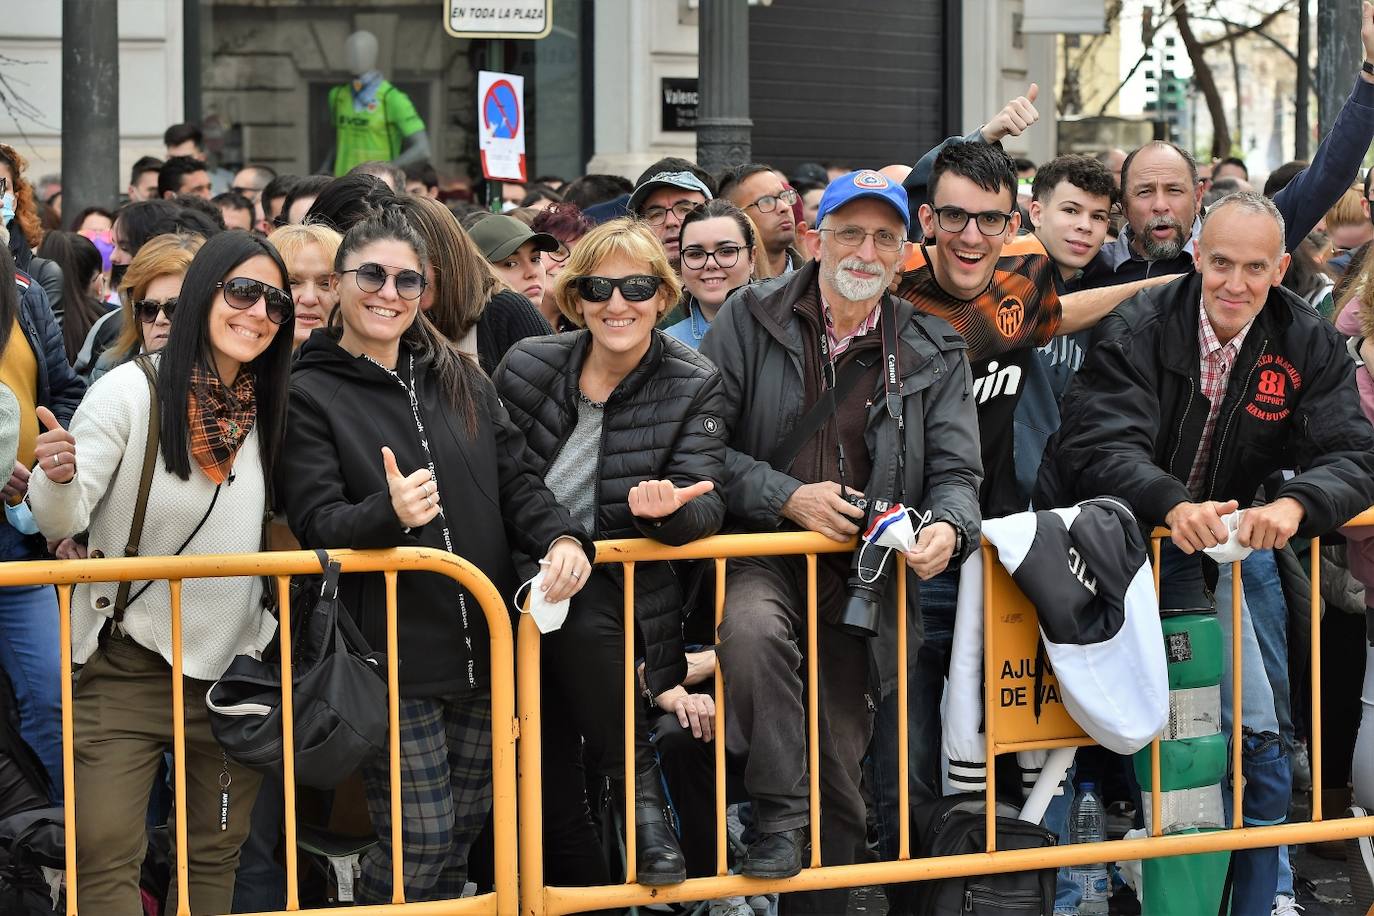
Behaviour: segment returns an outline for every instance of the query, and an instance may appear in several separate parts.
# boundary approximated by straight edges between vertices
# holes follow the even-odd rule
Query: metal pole
[[[1346,100],[1359,73],[1363,54],[1359,27],[1362,9],[1360,0],[1318,0],[1317,29],[1318,46],[1317,73],[1319,132],[1324,137],[1330,132],[1336,116]]]
[[[1311,90],[1310,69],[1311,20],[1310,15],[1310,0],[1298,0],[1298,21],[1295,114],[1295,136],[1294,159],[1305,160],[1309,158],[1310,118],[1309,111],[1309,103]]]
[[[749,116],[749,69],[748,8],[746,0],[701,0],[699,12],[699,107],[697,123],[697,161],[707,172],[716,173],[728,167],[742,165],[752,160],[751,140],[752,122]]]
[[[119,89],[117,0],[62,0],[62,101],[61,138],[63,175],[64,209],[72,213],[91,205],[110,206],[116,202],[119,188]]]

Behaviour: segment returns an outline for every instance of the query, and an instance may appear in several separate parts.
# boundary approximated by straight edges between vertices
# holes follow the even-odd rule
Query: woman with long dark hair
[[[422,238],[394,208],[386,208],[347,231],[335,260],[340,300],[335,322],[303,343],[292,373],[286,456],[277,478],[288,520],[302,546],[337,548],[431,547],[459,554],[481,570],[509,600],[516,589],[513,551],[543,558],[542,593],[552,603],[571,597],[590,577],[590,543],[533,470],[533,458],[484,374],[435,330],[418,306],[426,286],[427,248]],[[484,614],[471,595],[445,576],[405,572],[397,581],[400,685],[399,730],[403,794],[405,894],[408,900],[456,898],[464,885],[469,850],[491,807],[491,734],[488,635]],[[362,766],[368,805],[378,842],[363,858],[355,896],[359,903],[386,903],[392,896],[389,759],[381,755]],[[340,595],[372,647],[385,647],[386,601],[382,575],[345,576]]]
[[[30,499],[40,529],[55,540],[88,530],[91,556],[121,556],[129,540],[150,424],[157,428],[158,446],[138,552],[144,555],[244,553],[259,550],[270,475],[281,456],[293,321],[285,267],[274,248],[246,231],[220,233],[200,249],[187,272],[169,341],[147,364],[157,377],[155,399],[140,365],[126,362],[92,387],[65,432],[45,410],[39,413],[47,430],[38,437]],[[73,706],[79,900],[88,912],[125,916],[142,914],[137,882],[146,839],[141,828],[150,790],[172,733],[169,699],[172,609],[168,582],[155,580],[120,589],[114,582],[77,585],[72,598],[72,660],[81,665]],[[264,605],[260,578],[187,579],[181,587],[186,751],[186,808],[174,816],[187,818],[190,909],[196,913],[229,912],[239,846],[246,835],[260,776],[228,759],[211,734],[204,694],[237,654],[261,651],[275,635],[275,621]],[[177,889],[173,881],[167,907],[175,912]]]
[[[580,330],[518,343],[493,377],[515,423],[525,432],[546,482],[589,536],[598,539],[649,537],[676,546],[716,532],[722,524],[725,442],[718,418],[724,410],[719,373],[706,358],[654,328],[682,291],[660,243],[644,222],[621,218],[598,226],[580,240],[553,288],[561,313]],[[559,631],[543,636],[545,860],[553,883],[608,884],[605,863],[589,852],[596,845],[579,761],[623,798],[624,582],[619,565],[598,566]],[[711,697],[687,692],[682,629],[683,589],[668,562],[635,565],[635,643],[643,659],[646,694],[683,724],[710,733]],[[638,880],[646,884],[673,884],[686,878],[686,862],[666,814],[660,774],[640,704],[635,743],[635,797]]]
[[[90,329],[108,310],[104,304],[104,281],[101,255],[94,243],[76,232],[55,231],[48,233],[38,251],[40,257],[52,260],[61,268],[64,288],[61,319],[65,351],[69,361],[75,360]]]
[[[481,368],[490,375],[513,344],[527,337],[545,335],[552,331],[534,304],[499,281],[477,245],[445,206],[432,198],[399,197],[392,206],[398,207],[425,241],[430,257],[429,282],[419,306],[440,333],[464,352],[477,358]]]

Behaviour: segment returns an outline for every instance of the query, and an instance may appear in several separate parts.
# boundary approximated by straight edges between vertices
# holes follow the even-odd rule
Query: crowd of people
[[[633,791],[636,880],[661,886],[717,872],[713,741],[726,741],[728,801],[746,828],[729,864],[742,875],[786,879],[810,862],[809,759],[821,762],[821,861],[828,865],[896,858],[900,819],[896,680],[906,668],[911,806],[941,798],[963,765],[940,743],[962,561],[979,546],[981,520],[1112,496],[1144,527],[1167,526],[1162,607],[1230,606],[1232,588],[1242,591],[1243,719],[1230,722],[1230,674],[1222,680],[1223,725],[1244,747],[1248,822],[1283,820],[1295,791],[1312,790],[1304,641],[1311,588],[1293,545],[1329,535],[1374,502],[1374,188],[1359,167],[1374,138],[1374,76],[1366,70],[1310,163],[1287,163],[1256,190],[1241,159],[1204,164],[1170,141],[1036,163],[1009,158],[1000,144],[1038,121],[1033,86],[969,136],[951,138],[908,165],[743,165],[713,176],[688,159],[665,157],[633,181],[609,175],[537,179],[494,209],[442,197],[433,166],[369,162],[338,178],[212,168],[193,124],[168,129],[165,156],[137,160],[122,205],[60,217],[60,190],[37,199],[21,154],[0,143],[0,447],[10,462],[0,560],[252,552],[260,549],[428,546],[466,557],[511,601],[526,580],[546,605],[570,604],[563,627],[542,637],[544,863],[550,885],[607,885],[622,876],[615,817]],[[193,913],[283,909],[282,782],[232,760],[211,734],[204,694],[236,655],[261,653],[276,636],[273,607],[258,578],[189,580],[182,588],[187,751],[185,811],[165,799],[172,600],[168,582],[80,584],[71,599],[78,897],[89,912],[141,915],[151,899],[174,909],[176,890],[139,878],[149,845],[140,824],[184,817]],[[375,839],[361,856],[353,898],[361,904],[392,900],[390,778],[400,775],[406,900],[447,899],[490,883],[491,719],[486,619],[471,595],[444,576],[405,572],[398,577],[401,773],[382,756],[362,764],[361,793]],[[644,536],[674,546],[720,532],[805,530],[847,543],[891,505],[910,511],[914,544],[892,565],[861,549],[817,558],[819,749],[806,747],[806,559],[787,556],[731,560],[717,633],[713,573],[689,563],[639,563],[634,570],[634,648],[643,700],[623,723],[625,574],[617,564],[594,565],[596,540]],[[22,736],[52,802],[63,803],[57,599],[53,587],[0,588],[0,657]],[[1352,528],[1323,558],[1348,587],[1323,594],[1330,609],[1366,615],[1366,667],[1345,680],[1364,708],[1349,769],[1355,815],[1374,806],[1374,591],[1374,536]],[[1235,852],[1233,913],[1296,913],[1293,866],[1284,847]],[[1064,840],[1073,780],[1125,784],[1112,801],[1140,813],[1139,789],[1119,757],[1084,752],[1044,820]],[[372,647],[387,644],[382,574],[345,576],[341,600]],[[845,913],[846,890],[783,894],[784,913]],[[1238,582],[1202,552],[1234,538],[1251,549]],[[711,916],[745,916],[780,904],[764,898],[712,900]],[[1355,887],[1374,885],[1368,839],[1352,842]],[[911,886],[887,887],[889,913],[918,912]],[[1080,888],[1061,878],[1054,912],[1077,913]],[[717,732],[713,676],[723,671],[729,728]],[[894,654],[898,614],[912,633],[905,659]],[[634,786],[625,786],[626,726],[633,727]],[[896,576],[909,576],[905,607],[896,607]],[[1220,614],[1229,673],[1231,616]]]

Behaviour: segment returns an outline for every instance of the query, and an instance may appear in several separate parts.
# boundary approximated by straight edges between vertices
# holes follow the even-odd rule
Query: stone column
[[[705,169],[714,174],[727,167],[742,165],[752,160],[751,141],[752,121],[749,116],[749,69],[748,6],[746,0],[701,0],[699,12],[699,103],[697,123],[697,162]]]
[[[62,0],[62,89],[61,139],[64,212],[74,213],[88,206],[114,206],[120,189],[119,80],[117,0]]]

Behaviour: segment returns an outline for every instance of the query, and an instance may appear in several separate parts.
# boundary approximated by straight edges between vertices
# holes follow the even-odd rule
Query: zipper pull
[[[966,890],[964,897],[964,906],[963,908],[965,912],[973,912],[973,902],[971,890]]]

